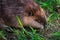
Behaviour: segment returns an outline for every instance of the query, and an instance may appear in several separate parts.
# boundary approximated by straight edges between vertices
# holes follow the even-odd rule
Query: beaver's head
[[[43,28],[45,26],[46,22],[46,17],[45,13],[42,8],[37,5],[39,4],[34,3],[36,2],[30,1],[28,0],[26,3],[25,7],[24,5],[24,13],[22,13],[23,15],[22,19],[21,17],[23,25],[26,26],[31,26],[37,28]]]

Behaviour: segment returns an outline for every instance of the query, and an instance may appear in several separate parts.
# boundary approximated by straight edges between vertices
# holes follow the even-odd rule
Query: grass
[[[44,38],[35,31],[37,30],[34,30],[30,25],[30,30],[32,31],[28,31],[24,28],[20,19],[17,15],[16,18],[20,26],[21,30],[19,31],[20,30],[10,28],[13,32],[14,36],[15,34],[17,38],[17,40],[44,40]],[[0,31],[0,38],[4,38],[2,39],[6,40],[6,39],[5,35],[6,37],[7,33],[6,36],[4,31]]]
[[[45,35],[44,37],[43,34],[41,35],[37,33],[35,29],[33,29],[30,25],[30,30],[32,31],[27,31],[23,26],[21,21],[17,15],[16,17],[21,28],[21,30],[20,31],[16,29],[12,29],[12,30],[15,36],[16,35],[17,36],[17,40],[46,40],[46,39],[49,40],[58,40],[56,39],[60,40],[59,36],[60,38],[60,32],[54,32],[47,35],[48,37],[45,39]],[[4,31],[0,31],[0,37],[6,40],[5,36]],[[52,37],[54,38],[49,38]]]
[[[44,40],[44,38],[37,34],[36,31],[37,30],[34,30],[30,25],[31,32],[29,32],[26,30],[24,28],[21,21],[17,15],[16,17],[21,28],[22,29],[19,34],[20,35],[18,39],[21,40],[28,40],[28,38],[31,38],[29,40]],[[24,36],[23,37],[23,38],[20,37]]]

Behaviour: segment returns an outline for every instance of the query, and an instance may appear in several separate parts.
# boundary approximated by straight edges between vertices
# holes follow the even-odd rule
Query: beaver
[[[21,20],[22,23],[24,27],[28,27],[31,26],[35,28],[44,28],[44,26],[46,23],[46,15],[42,8],[38,6],[38,4],[32,0],[1,0],[0,3],[0,8],[1,6],[0,11],[0,24],[4,24],[5,25],[14,27],[19,28],[20,28],[20,27],[17,21],[16,16],[18,16]]]

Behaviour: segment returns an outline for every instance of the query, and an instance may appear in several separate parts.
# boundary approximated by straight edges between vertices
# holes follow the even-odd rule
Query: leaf
[[[60,32],[51,33],[53,34],[51,35],[56,36],[60,37]]]
[[[48,18],[47,20],[50,22],[51,22],[56,19],[57,19],[59,15],[56,13],[52,13]]]

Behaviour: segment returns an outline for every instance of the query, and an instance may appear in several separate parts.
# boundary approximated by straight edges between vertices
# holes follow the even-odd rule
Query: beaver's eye
[[[31,11],[29,11],[28,14],[28,16],[33,16],[35,14]]]

